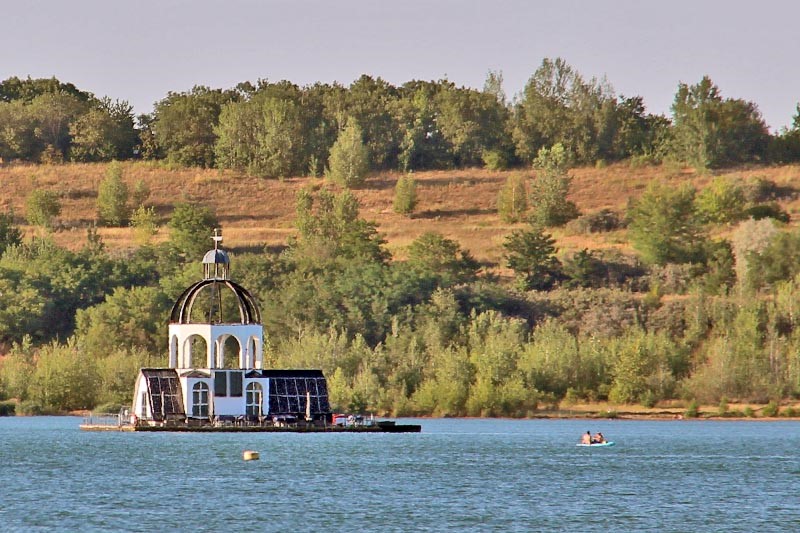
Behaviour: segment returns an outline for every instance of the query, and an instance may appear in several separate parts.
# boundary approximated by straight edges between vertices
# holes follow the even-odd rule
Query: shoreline
[[[481,417],[469,416],[430,416],[424,415],[389,417],[376,417],[381,418],[432,420],[440,419],[465,420],[603,420],[640,421],[644,420],[657,421],[748,421],[757,422],[796,421],[800,420],[800,416],[757,416],[723,415],[711,413],[705,413],[701,412],[696,416],[692,417],[681,414],[629,412],[619,412],[612,414],[597,412],[573,413],[558,412],[542,413],[524,417],[492,416]],[[91,415],[90,411],[51,414],[23,415],[14,414],[10,415],[0,415],[0,418],[70,417],[85,417]]]
[[[580,403],[554,408],[548,408],[528,412],[523,416],[452,416],[375,414],[376,418],[456,419],[497,419],[520,420],[594,420],[695,420],[718,421],[763,421],[800,420],[800,405],[793,403],[770,409],[770,404],[730,404],[723,413],[717,405],[697,405],[693,410],[679,402],[655,407],[646,407],[639,405],[621,406],[600,402],[598,403]],[[93,410],[76,410],[63,413],[39,414],[31,415],[12,413],[4,416],[69,416],[86,417],[92,414]],[[770,415],[763,414],[766,409]]]

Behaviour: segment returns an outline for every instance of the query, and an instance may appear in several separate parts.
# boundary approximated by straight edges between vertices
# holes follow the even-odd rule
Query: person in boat
[[[582,434],[581,443],[582,444],[591,444],[592,440],[590,431],[587,431],[583,436]]]
[[[601,444],[606,442],[605,438],[601,432],[596,433],[591,439],[591,443],[594,444]]]

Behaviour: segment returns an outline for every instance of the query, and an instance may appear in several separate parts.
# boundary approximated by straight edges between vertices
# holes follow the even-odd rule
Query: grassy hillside
[[[406,246],[424,232],[435,231],[456,240],[490,268],[500,268],[503,238],[516,226],[503,223],[495,212],[498,191],[510,173],[517,172],[533,176],[532,171],[495,172],[474,169],[415,173],[419,203],[411,218],[392,212],[394,186],[400,174],[391,172],[372,175],[364,187],[354,191],[361,203],[362,217],[376,222],[394,256],[402,259]],[[175,202],[188,200],[204,202],[215,210],[223,226],[226,246],[235,250],[258,249],[264,245],[282,245],[293,232],[294,198],[299,188],[330,186],[323,179],[300,177],[281,181],[256,178],[229,172],[193,168],[172,170],[151,163],[129,162],[122,164],[124,180],[131,186],[142,179],[152,191],[147,205],[153,205],[165,226]],[[68,164],[55,166],[13,165],[0,168],[0,210],[13,209],[24,225],[25,199],[34,188],[58,191],[63,207],[54,237],[58,244],[74,249],[84,245],[86,225],[95,219],[97,190],[108,166],[104,164]],[[716,174],[697,174],[693,170],[649,166],[633,168],[624,163],[600,168],[578,168],[569,172],[573,177],[571,197],[583,214],[607,208],[623,213],[629,200],[638,197],[649,181],[658,179],[677,184],[689,181],[699,189],[709,182]],[[745,180],[761,177],[772,181],[789,192],[777,200],[795,221],[800,210],[800,178],[800,166],[731,169],[717,173]],[[564,229],[555,229],[553,233],[563,254],[577,250],[613,247],[630,252],[625,231],[588,235],[575,235]],[[99,233],[110,250],[135,247],[131,228],[101,228]],[[166,239],[168,230],[163,226],[156,239]],[[23,226],[27,235],[33,234],[38,228]]]

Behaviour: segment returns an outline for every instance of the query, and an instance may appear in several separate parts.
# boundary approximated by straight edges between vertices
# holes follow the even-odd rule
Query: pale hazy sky
[[[481,88],[489,70],[503,72],[506,95],[517,95],[544,58],[562,57],[586,78],[605,76],[618,94],[642,96],[649,112],[668,114],[678,83],[697,83],[706,73],[719,87],[723,96],[755,101],[772,130],[789,125],[800,97],[800,1],[689,0],[650,1],[516,0],[461,1],[449,0],[329,0],[325,1],[211,0],[26,0],[0,0],[0,77],[54,77],[96,94],[130,102],[138,113],[147,112],[170,91],[186,91],[196,84],[227,89],[242,81],[287,79],[299,85],[338,81],[346,86],[365,73],[397,85],[413,79],[434,80],[446,77],[457,85]]]

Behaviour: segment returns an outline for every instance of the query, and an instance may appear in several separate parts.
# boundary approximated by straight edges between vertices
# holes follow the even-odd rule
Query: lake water
[[[398,420],[423,424],[422,434],[268,434],[88,433],[77,430],[81,419],[70,417],[0,418],[0,531],[553,531],[800,531],[800,422],[561,420]],[[586,430],[601,431],[617,445],[609,448],[581,448],[573,445]],[[261,461],[242,461],[243,450],[259,450]]]

